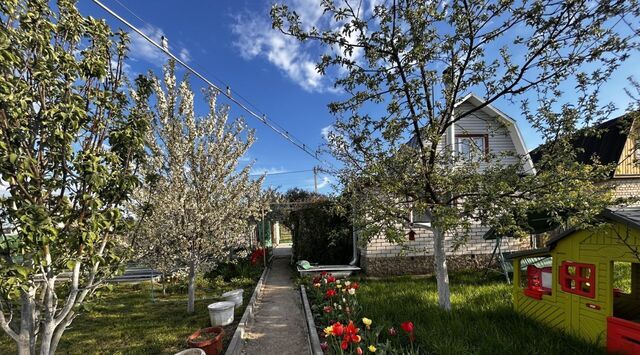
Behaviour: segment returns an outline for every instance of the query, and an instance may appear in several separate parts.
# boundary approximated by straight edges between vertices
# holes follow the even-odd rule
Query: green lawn
[[[197,295],[196,312],[192,315],[186,314],[187,300],[185,286],[174,287],[167,296],[163,296],[156,283],[155,288],[155,303],[151,298],[151,283],[146,283],[135,285],[125,284],[115,286],[112,292],[106,291],[91,310],[79,316],[63,336],[57,352],[61,354],[173,354],[186,348],[186,337],[199,328],[210,326],[207,305],[217,300],[220,293],[236,288],[245,288],[244,298],[246,306],[258,278],[242,278],[226,283],[220,279],[210,282],[204,282]],[[0,331],[0,354],[9,354],[17,352],[14,343],[6,334]],[[234,324],[225,327],[225,347],[232,336],[236,326],[242,315],[244,308],[236,310]]]
[[[451,286],[453,311],[449,314],[440,310],[437,305],[436,283],[434,278],[415,278],[405,277],[376,280],[362,280],[358,300],[362,308],[362,314],[378,324],[398,324],[410,320],[414,322],[417,341],[423,353],[444,354],[602,354],[603,350],[593,345],[587,344],[521,316],[513,311],[510,286],[499,280],[481,280],[480,276],[469,274],[453,274],[451,278]]]

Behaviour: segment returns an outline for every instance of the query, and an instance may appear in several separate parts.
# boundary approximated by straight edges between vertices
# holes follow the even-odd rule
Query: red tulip
[[[345,339],[346,337],[348,341],[356,341],[356,337],[359,331],[359,329],[354,325],[353,321],[349,321],[349,323],[345,328],[344,333],[345,331]]]
[[[404,331],[408,333],[409,339],[411,343],[413,343],[415,339],[414,330],[414,326],[412,322],[408,321],[401,324],[401,326]]]
[[[326,298],[330,298],[336,295],[337,293],[335,289],[328,289],[326,292]]]
[[[334,324],[333,323],[332,330],[333,335],[337,336],[341,336],[344,332],[344,326],[339,322],[338,322]]]
[[[356,352],[358,355],[362,355],[363,354],[363,350],[359,347],[357,349],[356,347]]]
[[[326,313],[330,313],[334,310],[333,309],[331,306],[325,306],[323,309],[324,312]]]
[[[409,333],[413,333],[414,329],[414,324],[410,321],[409,321],[401,324],[401,327],[405,332]]]
[[[333,275],[329,275],[327,278],[327,282],[330,283],[332,283],[336,281],[336,279]]]
[[[346,338],[342,340],[341,346],[342,350],[346,350],[348,347],[349,343],[346,339]]]

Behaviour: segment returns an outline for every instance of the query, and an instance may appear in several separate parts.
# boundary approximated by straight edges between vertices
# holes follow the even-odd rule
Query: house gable
[[[614,178],[640,177],[640,167],[636,143],[638,136],[637,128],[638,129],[634,121],[633,127],[630,129],[630,133],[626,135],[626,140],[618,159],[618,164],[614,173]]]
[[[529,174],[535,174],[535,170],[527,149],[516,121],[512,118],[490,104],[457,122],[454,128],[454,133],[448,135],[449,142],[455,135],[474,134],[487,134],[489,138],[489,148],[490,152],[495,154],[506,151],[513,151],[519,156],[524,157],[524,163],[523,170]],[[482,105],[485,101],[471,92],[455,105],[455,111],[463,113],[475,107]],[[513,157],[513,161],[505,161],[508,163],[512,163],[516,162],[517,157]]]

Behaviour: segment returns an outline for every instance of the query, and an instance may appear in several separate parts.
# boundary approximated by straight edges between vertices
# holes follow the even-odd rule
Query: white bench
[[[361,271],[360,267],[353,265],[321,265],[313,266],[308,269],[301,268],[298,264],[297,270],[301,276],[311,275],[318,274],[322,272],[326,272],[331,274],[337,277],[345,277],[349,276],[355,272]]]

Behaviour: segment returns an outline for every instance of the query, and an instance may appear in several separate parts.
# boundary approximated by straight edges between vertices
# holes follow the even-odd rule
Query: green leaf
[[[71,270],[75,267],[76,261],[74,260],[69,260],[66,264],[67,268]]]
[[[28,277],[30,269],[21,265],[14,265],[13,267],[16,272],[19,272],[17,273],[25,278]]]

